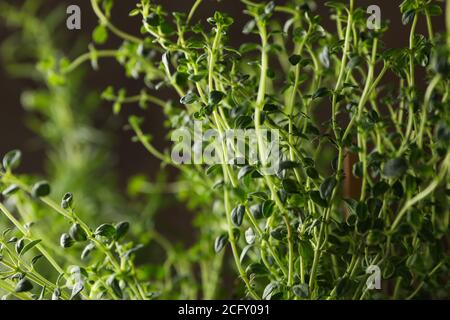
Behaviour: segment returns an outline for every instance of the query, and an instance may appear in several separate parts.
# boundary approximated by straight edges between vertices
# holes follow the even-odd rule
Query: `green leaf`
[[[261,200],[267,200],[268,198],[267,193],[263,192],[261,192],[255,191],[257,192],[252,192],[248,194],[248,199],[251,200],[253,198],[257,198]]]
[[[279,287],[279,283],[277,282],[270,282],[265,288],[262,297],[263,300],[270,300],[278,288]]]
[[[24,247],[25,243],[24,239],[20,239],[16,242],[15,247],[15,249],[18,255],[19,254],[20,254]]]
[[[162,62],[166,71],[166,72],[170,74],[170,54],[169,52],[165,52],[162,56]]]
[[[320,206],[325,208],[328,207],[328,204],[326,200],[322,198],[320,192],[318,191],[311,191],[309,194],[311,200]]]
[[[321,185],[320,188],[320,194],[321,198],[326,199],[324,200],[329,200],[332,194],[332,193],[336,186],[337,182],[336,178],[334,176],[326,179],[324,181]]]
[[[305,284],[301,284],[293,286],[292,289],[293,293],[298,297],[305,299],[309,297],[309,288],[308,284],[304,283]]]
[[[411,210],[408,212],[407,219],[408,223],[416,230],[420,230],[420,229],[423,224],[424,218],[422,212],[418,210]]]
[[[241,205],[239,205],[233,209],[231,215],[232,221],[234,225],[238,227],[241,226],[244,218],[245,210],[245,206]]]
[[[426,9],[430,16],[439,16],[443,14],[443,11],[440,5],[431,3],[427,6],[427,9]]]
[[[84,288],[83,284],[81,282],[77,282],[72,289],[72,291],[70,299],[71,300],[75,299],[81,292]]]
[[[299,189],[297,182],[291,179],[284,179],[282,182],[283,189],[288,193],[295,194],[293,193],[298,193]]]
[[[53,291],[52,296],[52,300],[59,300],[61,296],[61,292],[60,288],[57,288]]]
[[[60,238],[60,246],[64,248],[68,248],[72,246],[73,246],[74,242],[75,241],[71,238],[69,234],[65,233],[63,233]]]
[[[366,240],[366,244],[369,246],[375,246],[383,242],[385,238],[384,234],[379,230],[370,230],[367,235]]]
[[[411,9],[412,10],[407,10],[407,11],[403,13],[402,17],[402,21],[403,25],[407,25],[412,22],[414,18],[416,13],[415,10]]]
[[[212,105],[216,105],[220,103],[225,96],[225,95],[223,92],[219,91],[211,91],[209,95],[209,104]]]
[[[132,254],[136,253],[136,252],[144,247],[144,245],[140,244],[136,246],[127,251],[122,255],[125,259],[129,259]]]
[[[106,284],[112,289],[116,296],[120,298],[121,300],[123,297],[123,293],[118,281],[115,277],[115,275],[112,275],[107,279]]]
[[[294,169],[300,167],[300,163],[293,161],[284,161],[280,163],[279,168],[279,172],[281,172],[285,170]]]
[[[322,64],[326,69],[330,68],[330,62],[329,49],[326,45],[322,50],[320,54],[319,55],[319,59]]]
[[[118,240],[119,240],[125,236],[129,229],[130,225],[128,222],[124,221],[117,223],[115,227],[116,231],[116,235],[115,239]]]
[[[264,13],[267,15],[269,15],[273,13],[275,9],[275,3],[274,1],[270,1],[269,4],[268,2],[264,8]]]
[[[199,97],[193,92],[189,92],[189,93],[185,95],[185,96],[180,99],[180,103],[186,105],[192,104],[198,101]]]
[[[262,205],[260,204],[254,204],[256,205],[252,205],[249,209],[251,213],[256,220],[263,218],[262,209]]]
[[[388,178],[396,178],[401,176],[406,172],[408,168],[408,164],[406,160],[402,157],[398,157],[390,160],[385,163],[383,171],[384,176]]]
[[[317,179],[319,178],[319,174],[316,169],[312,167],[308,167],[306,170],[306,173],[309,178],[313,179]]]
[[[400,181],[396,181],[392,186],[393,192],[393,194],[399,198],[402,198],[404,194],[404,189],[402,183]]]
[[[255,242],[256,236],[252,228],[250,226],[245,232],[245,239],[247,243],[247,244],[251,245]]]
[[[17,185],[14,184],[9,186],[2,192],[2,194],[5,198],[6,197],[10,196],[14,194],[20,189]]]
[[[93,243],[89,243],[83,250],[81,254],[81,259],[83,260],[87,258],[91,252],[95,249],[95,245]]]
[[[379,181],[373,186],[372,191],[372,195],[375,197],[381,196],[388,191],[389,187],[389,184],[384,181]]]
[[[38,261],[44,256],[41,254],[38,255],[33,257],[31,261],[31,264],[34,266],[37,262]]]
[[[20,165],[22,154],[20,150],[13,150],[9,152],[3,157],[3,162],[2,160],[3,166],[4,168],[11,171],[15,169]]]
[[[246,165],[239,170],[238,175],[238,179],[240,180],[242,179],[253,172],[254,172],[255,169],[252,166]]]
[[[362,178],[363,174],[363,164],[360,160],[360,162],[356,162],[353,166],[352,171],[353,176],[356,178]]]
[[[251,244],[246,246],[245,246],[242,251],[240,257],[240,263],[242,263],[244,259],[248,252],[253,246]]]
[[[210,176],[211,175],[215,173],[219,173],[222,167],[222,165],[220,164],[214,164],[207,168],[206,173],[206,175]]]
[[[357,218],[356,214],[349,214],[346,220],[346,224],[349,226],[353,227],[356,223],[357,222]]]
[[[299,55],[295,55],[295,54],[289,57],[289,61],[291,65],[296,66],[301,60],[301,56]]]
[[[332,93],[331,92],[328,88],[322,87],[318,89],[317,89],[315,93],[313,94],[311,98],[314,100],[320,98],[324,98],[322,97],[328,96]]]
[[[431,16],[438,16],[442,15],[442,9],[440,5],[436,4],[430,3],[427,7],[428,14]]]
[[[364,59],[359,56],[353,56],[349,61],[346,68],[349,70],[353,69],[359,65],[360,65],[363,60]]]
[[[270,234],[271,237],[279,241],[280,241],[284,240],[287,235],[287,229],[283,226],[279,226],[271,231]]]
[[[73,202],[73,194],[69,192],[63,196],[61,203],[61,207],[66,210],[72,208]]]
[[[245,129],[249,127],[253,122],[253,120],[251,116],[245,115],[240,115],[242,116],[237,117],[234,123],[234,127],[238,129]]]
[[[262,205],[262,213],[265,218],[269,218],[272,214],[274,210],[275,206],[275,201],[271,200],[265,200]]]
[[[271,113],[279,112],[281,109],[279,105],[271,103],[268,103],[264,105],[263,110],[264,112]]]
[[[314,256],[314,250],[309,240],[300,240],[299,245],[300,249],[300,253],[301,257],[305,259],[305,262],[312,261]]]
[[[253,19],[249,21],[244,25],[242,32],[245,34],[250,34],[255,29],[256,25],[256,21]]]
[[[138,8],[136,8],[129,12],[129,16],[131,17],[139,15],[140,11]]]
[[[44,285],[41,290],[39,297],[38,296],[37,300],[44,300],[46,290],[46,286]]]
[[[263,265],[260,263],[250,263],[246,269],[246,273],[249,275],[263,275],[267,274],[267,270],[264,265]]]
[[[380,199],[374,198],[370,198],[367,200],[367,204],[368,210],[372,217],[374,217],[378,216],[379,212],[380,212],[383,205],[383,203]]]
[[[23,277],[16,285],[14,291],[18,293],[27,292],[32,290],[33,289],[33,285],[32,284],[28,279],[24,278]]]
[[[17,242],[17,238],[16,237],[12,237],[7,241],[8,245],[10,243],[16,243]]]
[[[100,44],[104,44],[108,39],[108,32],[107,27],[103,25],[100,25],[96,27],[93,32],[92,37],[95,43]]]
[[[41,181],[33,185],[31,193],[33,197],[37,198],[44,197],[48,196],[50,194],[51,190],[49,183],[46,181]]]
[[[34,240],[30,242],[24,246],[20,253],[20,255],[23,255],[34,247],[42,241],[43,240],[37,239],[39,240]]]
[[[161,25],[162,21],[162,19],[159,15],[154,12],[151,12],[146,19],[146,21],[149,25],[153,27],[157,27]]]
[[[368,206],[363,202],[358,202],[355,209],[358,220],[363,221],[365,221],[368,217]]]
[[[224,248],[227,243],[228,239],[228,235],[227,234],[223,234],[219,236],[218,236],[215,241],[214,248],[215,252],[218,253]]]
[[[102,224],[96,229],[94,234],[97,236],[101,236],[110,239],[114,238],[116,235],[116,229],[113,225],[109,224]]]
[[[83,228],[82,228],[80,224],[76,223],[74,224],[73,224],[69,230],[69,234],[71,238],[77,242],[82,242],[87,240],[87,235]]]

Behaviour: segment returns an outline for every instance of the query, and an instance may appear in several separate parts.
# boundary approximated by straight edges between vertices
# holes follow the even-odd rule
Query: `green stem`
[[[1,202],[0,204],[0,209],[3,213],[15,226],[24,236],[29,237],[29,233],[22,225],[9,211]],[[65,274],[64,270],[63,270],[51,255],[39,244],[37,246],[36,244],[36,249],[42,253],[42,254],[59,274]],[[34,240],[30,238],[30,240],[32,240],[33,241]]]
[[[109,20],[103,13],[100,8],[98,4],[98,0],[91,0],[91,5],[95,14],[96,14],[100,21],[100,23],[106,25],[108,29],[119,37],[125,40],[135,43],[139,44],[143,42],[142,40],[132,35],[127,34],[127,33],[122,31],[113,25]]]
[[[406,300],[410,300],[414,298],[420,291],[425,284],[425,281],[421,281],[421,282],[411,295],[409,295],[406,299]],[[433,268],[427,276],[428,277],[430,277],[435,273],[442,267],[445,262],[446,261],[441,261]]]
[[[118,263],[110,249],[105,246],[101,241],[96,238],[87,224],[59,206],[48,197],[40,198],[41,202],[45,204],[56,212],[64,217],[73,223],[77,223],[80,225],[87,235],[89,240],[91,240],[96,246],[108,259],[110,263],[117,273],[121,273],[122,271],[120,264]],[[15,177],[11,176],[10,179],[13,183],[17,185],[22,189],[29,193],[31,192],[30,188]],[[138,292],[138,291],[132,282],[129,286],[132,291]],[[145,296],[140,296],[144,301],[148,298]]]
[[[432,42],[434,39],[434,34],[432,22],[431,17],[428,11],[428,10],[425,11],[427,26],[429,37],[429,38]]]
[[[190,24],[189,23],[193,17],[200,4],[201,4],[203,0],[196,0],[196,1],[193,5],[189,13],[186,24]]]
[[[390,229],[390,233],[392,234],[400,223],[403,217],[408,210],[417,203],[421,201],[432,193],[446,176],[448,172],[448,168],[450,167],[450,152],[448,152],[446,158],[444,159],[440,169],[439,174],[425,189],[409,200],[407,201],[399,212],[395,220]]]
[[[346,68],[347,64],[348,55],[350,47],[352,31],[353,18],[354,0],[350,0],[350,6],[349,10],[344,43],[343,53],[338,77],[335,88],[335,94],[333,94],[332,105],[332,125],[334,133],[336,138],[338,138],[336,122],[337,108],[337,95],[338,91],[342,88]]]
[[[426,91],[422,112],[422,114],[420,128],[418,136],[418,144],[419,148],[422,148],[423,142],[423,137],[426,124],[427,120],[428,111],[431,100],[432,94],[435,88],[439,83],[441,79],[441,77],[438,73],[433,79],[430,83]]]
[[[446,7],[446,18],[447,36],[447,49],[449,49],[450,47],[450,0],[447,0]],[[449,53],[449,57],[450,59],[450,55]]]
[[[72,72],[76,69],[81,65],[86,62],[92,59],[94,55],[94,53],[92,52],[88,52],[83,54],[77,58],[68,66],[61,71],[65,74],[67,74]],[[100,50],[95,53],[96,57],[104,58],[108,57],[112,58],[116,58],[118,54],[116,50]]]
[[[418,17],[417,13],[416,13],[413,21],[410,33],[409,43],[410,57],[409,61],[410,69],[409,84],[411,88],[413,88],[415,84],[415,67],[414,60],[415,32],[417,25],[418,21]]]
[[[268,46],[268,38],[266,26],[266,22],[257,17],[257,23],[261,41],[261,67],[258,93],[255,108],[254,124],[258,142],[258,149],[261,163],[264,163],[266,156],[266,150],[263,138],[260,133],[261,127],[261,112],[264,105],[267,86],[267,72],[269,67]],[[271,191],[272,197],[274,198],[277,205],[281,210],[288,232],[288,259],[289,263],[288,274],[288,286],[292,286],[294,275],[294,258],[292,236],[292,232],[286,211],[275,190],[275,186],[270,175],[264,175],[264,178]]]
[[[242,266],[236,243],[236,240],[234,236],[230,205],[229,202],[229,194],[227,189],[225,185],[224,190],[224,197],[226,216],[228,227],[228,234],[229,240],[232,250],[233,255],[235,262],[235,264],[242,279],[246,285],[247,289],[249,293],[254,299],[259,300],[261,299],[257,294],[252,287],[245,271]]]
[[[263,240],[262,241],[267,244],[268,249],[275,261],[280,268],[283,273],[287,278],[288,275],[288,271],[285,267],[281,261],[280,257],[278,255],[270,242],[271,241]],[[262,240],[263,238],[263,232],[260,227],[259,227],[257,222],[247,207],[246,209],[246,213],[251,223]]]

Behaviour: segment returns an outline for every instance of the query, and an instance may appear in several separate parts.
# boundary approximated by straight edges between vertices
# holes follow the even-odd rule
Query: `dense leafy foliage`
[[[140,230],[164,248],[167,260],[160,272],[145,272],[146,266],[134,262],[133,255],[143,245],[125,241],[130,226],[127,222],[103,223],[91,228],[77,213],[77,194],[67,193],[57,205],[49,182],[32,180],[14,173],[22,157],[18,150],[4,155],[1,176],[4,201],[0,210],[16,228],[6,230],[1,238],[0,264],[4,275],[0,288],[18,298],[95,298],[129,299],[218,297],[222,267],[232,261],[240,282],[235,294],[242,298],[265,299],[287,299],[448,298],[450,266],[449,254],[450,126],[450,33],[435,33],[432,20],[444,17],[441,1],[405,0],[400,6],[403,24],[411,27],[408,48],[387,49],[382,40],[390,28],[385,22],[374,30],[368,28],[366,8],[358,7],[356,0],[326,2],[336,26],[336,32],[327,31],[314,11],[315,2],[298,0],[279,5],[277,1],[259,3],[243,0],[249,19],[243,30],[249,41],[236,48],[229,43],[234,18],[218,11],[204,23],[196,21],[196,12],[203,0],[197,0],[188,13],[169,13],[151,0],[139,0],[129,19],[142,19],[140,36],[129,35],[113,25],[111,0],[91,0],[92,8],[100,19],[88,52],[73,60],[53,58],[41,61],[39,66],[51,90],[59,91],[70,86],[73,73],[86,61],[98,70],[103,58],[114,58],[123,66],[127,75],[143,84],[138,95],[128,95],[124,89],[107,88],[101,96],[113,104],[114,113],[120,113],[125,105],[136,105],[150,113],[155,104],[165,112],[169,131],[183,127],[193,131],[194,120],[221,133],[235,129],[255,129],[260,162],[234,162],[223,145],[222,164],[204,165],[174,164],[169,153],[157,150],[142,127],[145,117],[131,116],[127,127],[152,156],[180,170],[179,182],[190,187],[179,190],[179,195],[196,214],[196,222],[200,235],[192,249],[181,252],[151,228]],[[34,235],[34,227],[45,231],[46,225],[26,226],[27,211],[45,204],[69,223],[59,239],[66,255],[72,255],[75,246],[82,248],[81,258],[72,263],[54,258],[47,247],[58,239],[42,239]],[[266,151],[260,129],[279,130],[281,141],[278,173],[267,174],[262,159]],[[370,290],[366,285],[371,265],[381,269],[382,290]],[[58,275],[43,276],[34,266],[40,256],[47,260]],[[121,48],[104,50],[99,48],[113,35],[123,40]],[[172,89],[177,97],[169,102],[155,96],[164,88]],[[425,35],[417,33],[417,24],[424,20],[429,32]],[[35,258],[25,256],[25,252],[36,252]],[[197,279],[195,271],[199,266],[201,279]],[[230,248],[232,256],[225,255],[226,248]]]

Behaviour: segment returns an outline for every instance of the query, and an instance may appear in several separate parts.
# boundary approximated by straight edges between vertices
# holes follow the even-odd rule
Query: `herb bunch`
[[[123,89],[107,88],[102,96],[113,103],[113,111],[119,114],[125,105],[136,105],[151,113],[150,105],[162,108],[167,117],[167,129],[193,128],[193,122],[198,121],[222,134],[232,129],[255,129],[260,162],[241,165],[229,158],[226,145],[222,145],[221,163],[210,166],[174,164],[168,152],[157,150],[143,128],[144,117],[130,116],[128,127],[151,155],[180,170],[179,182],[191,186],[179,194],[197,214],[196,222],[200,235],[198,241],[185,257],[191,283],[198,283],[187,296],[211,299],[217,297],[222,267],[230,261],[240,281],[238,296],[254,299],[299,299],[448,298],[449,244],[450,96],[450,4],[447,0],[447,33],[435,33],[432,20],[444,16],[440,1],[406,0],[401,3],[402,23],[410,27],[408,48],[387,49],[382,38],[389,30],[389,25],[383,22],[376,30],[368,29],[366,11],[356,0],[327,2],[336,25],[336,32],[327,31],[313,10],[314,2],[297,0],[282,5],[275,1],[260,3],[243,0],[249,20],[243,31],[250,40],[235,49],[229,42],[234,18],[218,11],[204,24],[196,21],[196,13],[203,0],[197,0],[188,13],[167,13],[162,6],[148,0],[141,0],[129,15],[142,20],[140,36],[131,35],[120,30],[112,23],[112,0],[90,0],[99,20],[88,52],[71,61],[64,58],[58,66],[49,66],[50,82],[57,86],[64,86],[71,73],[87,61],[97,70],[103,58],[114,58],[123,66],[127,75],[142,83],[142,91],[131,96]],[[38,192],[37,197],[64,216],[89,239],[94,246],[105,254],[111,273],[105,286],[113,298],[123,298],[116,290],[126,288],[128,298],[151,298],[151,285],[136,275],[133,261],[123,258],[125,250],[118,240],[120,225],[102,225],[94,232],[70,211],[57,206]],[[275,175],[265,174],[263,158],[267,151],[260,128],[280,131],[282,152],[278,160],[280,169]],[[32,195],[46,185],[38,185],[31,189],[11,172],[17,152],[5,156],[2,182],[7,189],[13,185]],[[370,275],[365,271],[375,266],[381,270],[382,290],[369,290],[366,281]],[[113,34],[124,42],[119,49],[97,49]],[[170,88],[176,97],[171,102],[158,98],[157,92],[162,88]],[[423,21],[427,27],[427,35],[417,33],[417,25]],[[172,286],[162,286],[163,297],[171,297]],[[63,243],[77,239],[76,233],[64,235]],[[201,282],[195,277],[195,265],[200,265]],[[3,284],[5,290],[12,288],[13,278]],[[223,254],[226,247],[231,248],[231,257]],[[2,204],[3,214],[14,218]],[[94,278],[100,269],[92,268],[90,272]],[[166,277],[173,277],[171,269],[166,269]],[[328,114],[326,121],[317,115]],[[385,78],[395,78],[387,85]],[[259,39],[252,43],[252,34]]]

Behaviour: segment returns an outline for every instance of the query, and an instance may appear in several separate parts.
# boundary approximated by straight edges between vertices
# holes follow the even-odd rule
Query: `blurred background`
[[[146,110],[140,110],[137,106],[127,105],[119,116],[113,116],[110,104],[97,98],[107,86],[112,84],[116,87],[125,87],[129,93],[138,93],[141,87],[141,82],[124,77],[123,67],[112,60],[101,60],[100,65],[100,72],[96,72],[87,67],[83,82],[84,87],[98,95],[90,102],[96,105],[90,115],[93,127],[107,135],[109,143],[104,159],[113,176],[108,182],[125,194],[130,177],[143,174],[150,182],[161,178],[161,169],[159,161],[149,156],[142,146],[131,141],[132,134],[124,129],[129,115],[137,113],[146,116],[146,130],[153,135],[155,145],[161,150],[168,147],[162,111],[152,105]],[[0,70],[0,155],[12,149],[21,149],[24,155],[20,173],[35,174],[45,177],[49,168],[49,141],[42,138],[30,129],[29,113],[25,111],[21,103],[22,92],[31,89],[36,89],[40,86],[33,80],[11,76],[7,63],[2,58]],[[56,7],[61,7],[61,20],[58,32],[54,34],[56,46],[72,59],[85,51],[93,30],[98,22],[96,17],[92,11],[88,0],[45,0],[39,14],[45,15]],[[191,223],[191,216],[183,204],[174,202],[169,195],[158,209],[156,220],[156,228],[174,242],[180,242],[186,245],[193,243],[195,236],[193,229],[188,227]],[[356,5],[364,7],[375,4],[381,7],[383,19],[391,20],[391,27],[384,40],[388,48],[403,47],[408,43],[409,26],[402,26],[399,6],[402,0],[358,0]],[[213,1],[209,0],[203,3],[196,18],[203,19],[213,15],[215,10],[228,12],[235,20],[230,41],[237,45],[243,42],[245,36],[241,32],[243,26],[249,19],[244,13],[240,1],[234,0]],[[116,1],[112,14],[115,25],[131,34],[138,34],[140,23],[139,18],[129,18],[128,13],[134,8],[134,1],[123,1]],[[82,13],[82,30],[67,30],[65,24],[65,8],[71,4],[79,5]],[[167,11],[186,11],[192,6],[193,0],[159,0]],[[329,18],[328,9],[324,5],[325,1],[316,1],[318,14],[322,16],[324,23],[330,30],[334,30],[334,24]],[[8,40],[17,30],[13,28],[6,28],[4,23],[0,23],[0,44]],[[121,42],[111,36],[104,48],[117,46]],[[444,19],[440,16],[435,23],[436,31],[444,29]],[[177,173],[166,167],[167,179],[172,181]],[[162,99],[176,99],[167,92],[160,92]],[[421,20],[419,32],[426,32],[425,23]],[[23,2],[15,0],[9,3],[16,5]],[[123,199],[130,202],[134,199]]]

